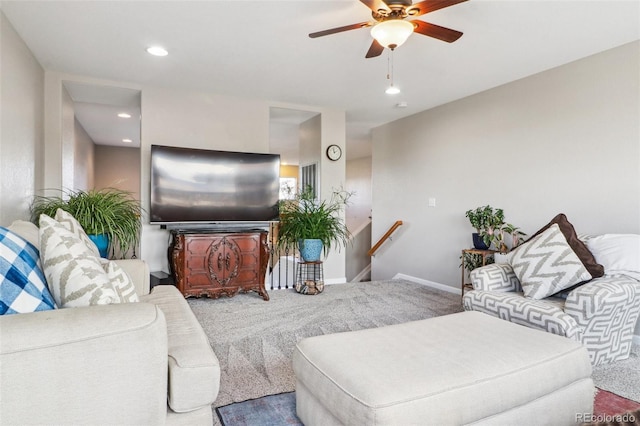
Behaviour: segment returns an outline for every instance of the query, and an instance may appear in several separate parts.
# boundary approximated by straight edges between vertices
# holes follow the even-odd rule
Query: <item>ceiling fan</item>
[[[419,20],[404,20],[408,17],[414,17],[422,15],[463,2],[468,0],[426,0],[413,4],[413,0],[359,0],[365,5],[372,10],[372,15],[374,22],[369,21],[325,30],[308,34],[310,38],[315,38],[360,28],[372,27],[371,32],[374,39],[365,57],[370,58],[380,56],[386,47],[393,50],[404,42],[414,32],[450,43],[456,41],[464,33]]]

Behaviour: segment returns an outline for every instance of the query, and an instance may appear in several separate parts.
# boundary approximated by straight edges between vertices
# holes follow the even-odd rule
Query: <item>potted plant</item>
[[[473,253],[464,253],[464,255],[460,256],[461,262],[459,266],[463,268],[467,271],[470,272],[475,269],[479,267],[483,266],[483,260],[482,255]],[[493,255],[490,255],[485,258],[484,265],[486,265],[494,263],[494,259]]]
[[[329,200],[315,200],[312,188],[308,187],[296,195],[293,200],[283,200],[280,204],[280,219],[278,233],[278,246],[282,248],[298,245],[299,250],[304,261],[319,261],[322,252],[326,256],[330,249],[335,246],[345,246],[350,235],[340,214],[346,206],[352,193],[342,190],[337,190],[333,192]]]
[[[108,188],[99,190],[90,190],[60,191],[61,195],[51,196],[44,196],[36,195],[31,205],[31,221],[38,226],[40,215],[44,213],[53,218],[59,208],[68,212],[76,219],[90,238],[95,242],[99,249],[102,257],[107,257],[110,248],[118,248],[123,255],[138,243],[141,226],[140,216],[142,210],[139,201],[134,199],[130,192],[114,188]]]
[[[472,226],[476,229],[476,233],[472,234],[474,246],[477,249],[489,250],[493,236],[494,228],[501,226],[504,222],[504,213],[502,209],[495,209],[488,205],[482,207],[478,207],[475,209],[466,211],[465,215],[469,220]]]
[[[498,208],[496,209],[488,205],[471,210],[468,210],[465,214],[468,219],[477,232],[472,234],[475,249],[488,249],[493,246],[496,251],[506,252],[508,247],[505,241],[505,234],[511,236],[511,248],[515,247],[521,243],[525,234],[517,227],[504,221],[505,218],[503,209]]]

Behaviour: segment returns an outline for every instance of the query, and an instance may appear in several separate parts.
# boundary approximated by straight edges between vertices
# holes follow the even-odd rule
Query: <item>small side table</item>
[[[297,266],[297,270],[295,286],[295,290],[299,293],[312,295],[317,294],[322,292],[324,288],[323,263],[322,261],[313,261],[309,262],[300,260]]]
[[[473,287],[471,283],[465,283],[465,275],[466,269],[464,265],[464,258],[465,254],[481,255],[482,259],[482,266],[485,266],[487,257],[497,252],[498,251],[492,250],[483,250],[473,248],[475,249],[462,249],[462,263],[461,270],[462,268],[461,284],[461,302],[462,302],[465,290],[466,289],[472,289]]]

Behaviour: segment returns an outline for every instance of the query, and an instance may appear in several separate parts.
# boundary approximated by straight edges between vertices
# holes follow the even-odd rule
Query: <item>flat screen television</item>
[[[200,225],[204,226],[220,223],[243,222],[265,222],[278,220],[279,216],[278,208],[280,156],[276,154],[267,154],[223,151],[151,145],[151,158],[150,223],[174,227]]]

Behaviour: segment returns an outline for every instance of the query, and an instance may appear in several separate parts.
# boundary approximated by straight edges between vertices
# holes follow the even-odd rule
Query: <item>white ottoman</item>
[[[296,376],[296,392],[297,414],[304,425],[460,425],[464,424],[545,425],[575,424],[579,413],[592,413],[595,388],[591,379],[591,365],[587,351],[581,344],[569,339],[518,325],[477,312],[465,312],[451,315],[385,327],[306,338],[297,344],[293,357],[293,366]]]

